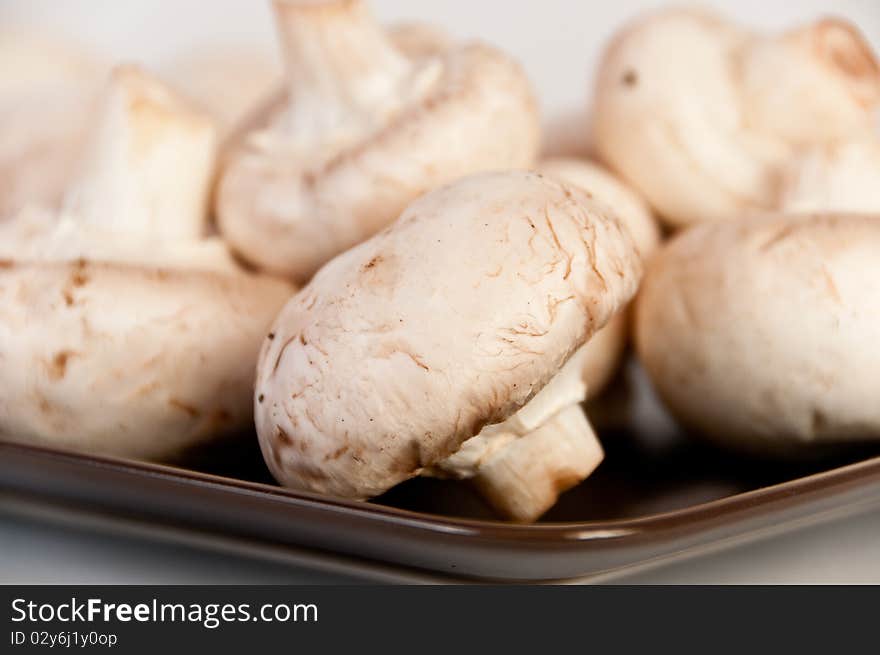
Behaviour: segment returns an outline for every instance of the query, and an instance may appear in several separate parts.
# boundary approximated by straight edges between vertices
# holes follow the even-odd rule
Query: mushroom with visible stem
[[[473,479],[478,490],[501,515],[520,521],[533,521],[555,504],[561,493],[587,478],[603,459],[602,449],[577,404],[599,396],[618,369],[625,351],[629,332],[629,312],[622,308],[569,359],[548,386],[516,416],[518,425],[513,429],[507,425],[493,426],[465,443],[459,451],[430,470],[433,475]],[[607,171],[590,162],[568,158],[554,158],[541,161],[540,171],[581,189],[609,207],[629,231],[642,258],[647,258],[656,250],[660,240],[659,228],[644,201]]]
[[[0,384],[0,430],[5,438],[90,452],[153,459],[168,459],[201,442],[246,428],[252,420],[253,361],[273,317],[293,289],[285,282],[241,271],[219,239],[207,237],[206,205],[216,146],[216,132],[211,120],[187,106],[168,89],[134,67],[118,67],[112,74],[80,165],[81,176],[69,188],[60,214],[27,210],[0,226],[0,357],[4,362]]]
[[[287,100],[260,128],[245,135],[226,161],[218,187],[217,210],[220,229],[233,248],[256,267],[305,281],[326,261],[385,227],[414,199],[426,191],[464,175],[481,170],[530,166],[538,150],[537,105],[521,68],[495,49],[481,45],[454,46],[437,53],[443,39],[415,39],[421,46],[408,53],[398,47],[373,19],[362,0],[275,0],[275,10],[284,53],[289,90]]]
[[[73,172],[77,154],[83,140],[88,117],[106,71],[98,59],[76,45],[57,37],[23,28],[4,27],[0,32],[0,220],[12,216],[28,205],[56,208]]]
[[[760,453],[812,452],[823,445],[880,438],[880,376],[880,350],[875,345],[880,340],[880,222],[875,215],[820,214],[762,216],[694,227],[671,241],[650,262],[636,304],[636,342],[640,358],[660,396],[683,425],[720,443]]]
[[[745,213],[777,209],[781,179],[790,161],[804,149],[824,147],[859,139],[873,130],[874,113],[880,103],[880,68],[868,45],[853,26],[842,20],[828,18],[775,36],[758,35],[713,13],[695,9],[668,9],[641,18],[619,32],[608,48],[600,65],[595,97],[593,134],[598,155],[648,200],[666,222],[673,227],[739,217]]]
[[[353,498],[366,499],[444,462],[477,435],[530,434],[552,419],[562,421],[569,432],[559,437],[602,453],[587,424],[559,414],[583,400],[584,387],[579,368],[563,365],[634,294],[642,267],[631,238],[606,206],[593,202],[582,192],[535,173],[511,172],[472,175],[428,194],[411,204],[391,227],[329,262],[284,308],[272,328],[275,338],[265,341],[259,358],[255,405],[257,431],[268,467],[283,485]]]

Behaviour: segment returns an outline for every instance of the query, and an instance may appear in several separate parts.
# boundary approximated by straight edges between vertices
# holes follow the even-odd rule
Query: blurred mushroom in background
[[[793,159],[814,148],[826,148],[866,138],[875,131],[876,110],[880,104],[880,68],[873,52],[855,27],[842,19],[826,18],[775,36],[755,33],[704,9],[668,9],[643,16],[621,29],[606,50],[599,70],[594,103],[594,133],[598,156],[644,196],[665,221],[673,227],[740,217],[745,213],[778,209],[783,179]]]
[[[218,137],[212,119],[190,107],[163,84],[133,66],[114,69],[72,181],[58,212],[29,208],[0,225],[0,360],[0,432],[8,439],[96,453],[151,459],[172,459],[191,446],[249,428],[252,420],[253,368],[259,346],[273,317],[293,290],[286,282],[242,271],[219,238],[207,236],[207,202]]]
[[[410,54],[398,46],[375,21],[362,0],[277,0],[274,4],[284,53],[288,90],[287,99],[260,128],[244,134],[226,161],[218,188],[217,209],[220,230],[236,252],[259,268],[304,282],[326,261],[389,225],[409,202],[425,192],[464,175],[483,170],[529,167],[537,154],[539,135],[537,110],[531,87],[520,67],[496,49],[481,44],[457,45],[436,53],[443,40],[416,36]]]
[[[812,451],[824,446],[880,438],[880,375],[880,257],[880,220],[876,215],[824,214],[805,215],[767,215],[698,226],[674,238],[650,261],[636,305],[636,340],[639,356],[661,398],[684,426],[719,443],[757,453],[787,453]]]

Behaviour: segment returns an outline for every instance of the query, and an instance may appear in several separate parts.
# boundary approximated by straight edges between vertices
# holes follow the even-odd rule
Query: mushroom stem
[[[103,231],[133,233],[155,240],[196,239],[204,236],[207,215],[206,209],[216,147],[216,131],[211,119],[187,106],[166,87],[133,66],[120,66],[113,71],[103,97],[101,109],[81,163],[80,176],[68,190],[64,203],[64,215],[74,217],[78,224]]]
[[[274,6],[285,62],[290,105],[285,128],[298,146],[312,148],[344,137],[348,134],[362,134],[384,123],[406,99],[406,90],[413,81],[414,65],[392,43],[362,0],[276,0]]]
[[[473,481],[483,497],[500,513],[507,518],[522,522],[533,522],[555,503],[559,495],[588,477],[605,457],[602,448],[580,405],[570,405],[534,431],[509,443],[481,464]]]

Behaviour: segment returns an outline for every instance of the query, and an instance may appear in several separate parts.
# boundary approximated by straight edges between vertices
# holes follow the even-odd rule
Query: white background
[[[499,46],[522,61],[549,115],[578,108],[586,102],[593,67],[606,39],[620,24],[640,11],[669,3],[641,0],[373,0],[372,7],[382,21],[418,20],[438,24],[460,38],[479,38]],[[63,31],[115,59],[137,61],[158,67],[170,56],[212,43],[256,44],[275,49],[275,39],[268,0],[21,0],[0,0],[1,23],[27,23]],[[880,50],[880,2],[874,0],[718,0],[707,4],[752,25],[766,29],[780,29],[830,14],[845,16],[857,24],[876,47]]]
[[[416,20],[435,22],[461,38],[479,37],[506,49],[523,63],[540,96],[546,117],[579,110],[586,104],[593,68],[606,38],[621,22],[639,11],[662,3],[634,0],[583,2],[559,0],[374,0],[375,11],[383,21]],[[155,544],[145,537],[109,537],[90,527],[64,527],[7,512],[0,497],[0,582],[181,582],[301,582],[340,581],[345,577],[211,553],[189,547]],[[176,54],[214,44],[252,44],[275,50],[269,3],[255,0],[0,0],[0,26],[24,23],[63,32],[115,60],[134,60],[157,68]],[[880,514],[874,513],[656,570],[628,579],[633,582],[880,582]],[[877,50],[880,45],[880,0],[738,0],[709,3],[744,21],[765,28],[781,28],[827,14],[843,15],[858,24]]]

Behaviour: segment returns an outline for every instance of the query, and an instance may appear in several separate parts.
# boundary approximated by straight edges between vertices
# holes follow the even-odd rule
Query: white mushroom
[[[332,256],[374,234],[393,220],[409,202],[426,191],[473,171],[530,166],[538,148],[537,110],[529,85],[520,67],[494,49],[481,45],[456,46],[437,54],[408,54],[396,47],[359,0],[276,0],[275,5],[287,70],[288,102],[260,129],[249,133],[230,157],[221,178],[217,203],[220,231],[240,254],[259,267],[304,281]],[[422,51],[433,52],[434,45],[427,43]]]
[[[291,291],[289,285],[273,279],[249,275],[238,269],[218,238],[206,238],[206,202],[217,137],[210,119],[188,108],[165,87],[134,68],[122,67],[113,72],[91,139],[80,164],[81,177],[70,188],[59,216],[29,210],[3,224],[0,242],[0,334],[0,430],[7,439],[65,447],[83,451],[165,460],[206,439],[245,428],[252,418],[253,361],[270,322]]]
[[[9,217],[28,205],[56,207],[69,180],[84,133],[86,123],[105,71],[98,61],[76,46],[56,37],[8,27],[0,30],[0,219]]]
[[[880,438],[880,347],[880,267],[880,221],[869,215],[828,214],[811,216],[768,216],[695,227],[672,241],[651,260],[636,305],[636,341],[640,357],[660,395],[684,425],[724,443],[754,450],[777,451],[809,445]]]
[[[758,35],[704,10],[671,9],[645,16],[622,30],[607,49],[599,71],[594,110],[594,133],[598,154],[640,192],[671,226],[739,217],[745,212],[776,209],[782,175],[790,160],[803,150],[856,140],[873,128],[873,113],[880,102],[880,69],[868,45],[852,24],[830,18],[775,36]]]
[[[567,385],[558,394],[543,392],[572,354],[634,294],[642,267],[630,237],[604,205],[592,202],[585,194],[532,172],[475,174],[414,201],[391,227],[329,262],[282,310],[259,356],[255,404],[256,425],[267,465],[283,485],[353,498],[368,498],[432,467],[459,450],[468,439],[499,424],[521,434],[536,430],[534,415],[558,421],[601,453],[587,425],[557,411],[572,406]],[[574,370],[575,387],[583,388],[578,369]]]
[[[880,141],[874,138],[811,151],[795,159],[788,168],[779,208],[787,212],[835,211],[865,213],[880,213]]]
[[[622,308],[568,360],[558,375],[520,412],[504,423],[489,427],[467,442],[454,454],[426,472],[434,475],[473,479],[478,490],[502,515],[520,521],[533,521],[555,504],[560,494],[587,478],[603,459],[603,451],[578,404],[601,393],[619,367],[626,348],[629,332],[629,312]],[[541,161],[540,171],[578,187],[612,210],[628,230],[643,260],[655,251],[660,241],[659,227],[643,200],[600,166],[579,159],[555,158]]]

